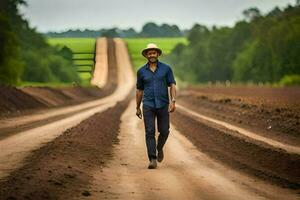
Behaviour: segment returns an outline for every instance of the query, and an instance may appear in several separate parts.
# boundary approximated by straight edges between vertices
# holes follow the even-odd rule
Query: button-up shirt
[[[143,104],[149,106],[153,108],[159,108],[163,107],[167,104],[169,104],[169,101],[168,86],[171,86],[172,83],[176,84],[176,82],[174,78],[173,72],[170,66],[166,64],[159,61],[158,60],[156,69],[153,73],[149,67],[148,62],[137,71],[137,77],[136,88],[140,90],[143,90]]]

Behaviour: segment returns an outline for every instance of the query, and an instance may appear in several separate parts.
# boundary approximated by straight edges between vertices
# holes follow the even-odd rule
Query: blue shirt
[[[136,88],[140,90],[143,90],[143,104],[149,106],[153,108],[159,108],[163,107],[167,104],[169,104],[168,86],[171,86],[172,83],[176,84],[176,82],[174,78],[173,72],[170,66],[166,64],[159,61],[158,61],[156,70],[153,73],[150,69],[147,62],[144,66],[142,66],[137,72],[137,77]]]

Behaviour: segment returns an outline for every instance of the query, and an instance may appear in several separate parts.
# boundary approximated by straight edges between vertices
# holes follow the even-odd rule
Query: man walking
[[[158,58],[162,53],[161,49],[155,44],[151,43],[142,51],[142,55],[147,58],[148,62],[137,71],[136,96],[136,115],[142,119],[141,102],[143,99],[143,113],[146,136],[146,142],[148,157],[150,162],[148,168],[154,170],[157,166],[156,160],[161,163],[164,157],[163,148],[169,134],[169,113],[175,112],[176,82],[171,67],[164,63],[159,61]],[[157,126],[159,134],[157,144],[156,146],[155,131],[156,133],[155,125],[155,121],[157,118]],[[170,87],[171,103],[169,99],[168,87]]]

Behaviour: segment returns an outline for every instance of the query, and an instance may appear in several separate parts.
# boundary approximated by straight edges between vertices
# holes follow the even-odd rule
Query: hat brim
[[[162,50],[158,48],[147,48],[143,50],[142,53],[142,54],[145,58],[146,56],[147,51],[152,50],[156,50],[158,52],[159,56],[162,54]]]

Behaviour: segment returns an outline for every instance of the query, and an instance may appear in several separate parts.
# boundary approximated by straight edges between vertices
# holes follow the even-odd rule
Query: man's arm
[[[169,112],[174,112],[176,108],[175,104],[176,100],[176,85],[173,83],[172,83],[169,90],[170,90],[171,102],[169,108]]]
[[[143,90],[141,90],[137,89],[136,92],[136,114],[141,120],[142,118],[142,116],[140,107],[143,95]]]
[[[143,90],[141,90],[137,89],[136,92],[136,109],[140,108],[141,103],[143,95]]]
[[[143,79],[141,73],[140,69],[139,71],[138,69],[137,74],[136,91],[136,114],[141,120],[142,118],[142,113],[140,107],[143,95],[144,85]]]
[[[176,86],[173,82],[173,84],[171,84],[170,89],[171,101],[176,100]]]

